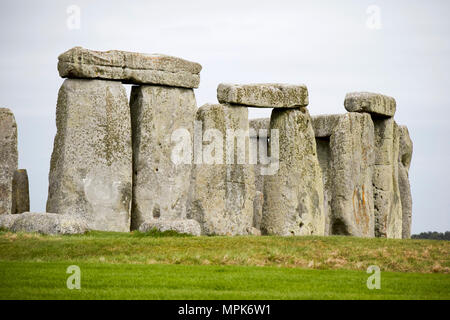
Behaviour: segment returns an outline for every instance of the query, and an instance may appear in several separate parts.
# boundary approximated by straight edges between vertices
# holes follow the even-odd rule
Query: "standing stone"
[[[339,119],[342,115],[336,114],[338,115],[321,115],[312,117],[312,123],[315,134],[318,159],[322,172],[322,176],[324,188],[324,204],[325,226],[325,235],[332,235],[331,224],[333,192],[334,188],[333,184],[334,180],[333,179],[332,162],[330,142],[330,138]]]
[[[104,52],[89,50],[79,47],[75,47],[58,56],[58,69],[60,76],[64,78],[79,78],[94,79],[119,80],[124,83],[139,84],[151,84],[172,86],[190,88],[197,88],[200,81],[200,72],[202,68],[200,64],[175,57],[158,54],[146,54],[114,50]]]
[[[11,213],[16,214],[30,211],[29,186],[27,171],[25,169],[20,169],[15,171],[13,178],[13,209]]]
[[[264,163],[269,160],[268,147],[269,149],[268,143],[270,136],[270,118],[262,118],[258,119],[253,119],[249,121],[250,137],[250,154],[254,155],[254,162],[255,188],[256,192],[254,202],[254,211],[253,226],[260,231],[263,212],[264,194],[263,196],[264,188],[264,180],[263,167],[266,167],[267,163]],[[260,153],[264,154],[263,159]]]
[[[261,224],[263,213],[264,196],[262,192],[258,191],[256,191],[253,206],[253,227],[259,230],[261,229]]]
[[[267,156],[268,146],[268,140],[270,137],[270,118],[262,118],[260,119],[253,119],[249,121],[250,137],[250,146],[252,154],[256,155],[256,164],[254,164],[255,180],[256,191],[263,192],[264,186],[264,176],[261,169],[264,164],[260,162],[262,160],[258,152],[264,152]],[[260,150],[262,144],[260,143],[264,143],[266,150]]]
[[[369,114],[348,113],[343,115],[318,116],[313,118],[314,127],[316,131],[316,139],[319,162],[322,169],[324,185],[324,204],[326,215],[326,233],[332,235],[349,235],[363,237],[374,237],[374,209],[372,181],[374,161],[374,126]]]
[[[399,126],[400,138],[399,165],[398,177],[400,194],[402,209],[402,238],[407,239],[411,237],[412,209],[412,198],[409,177],[409,170],[411,162],[413,150],[413,144],[409,134],[408,128],[405,126]]]
[[[154,219],[170,220],[186,218],[186,210],[192,166],[192,151],[188,156],[187,162],[175,163],[171,157],[175,146],[171,135],[178,130],[182,130],[187,134],[186,147],[191,149],[192,143],[193,127],[196,110],[196,102],[193,90],[189,89],[160,86],[133,86],[130,103],[131,111],[133,139],[133,169],[134,173],[133,186],[132,229],[138,229],[141,224],[147,220]]]
[[[8,108],[0,108],[0,215],[5,214],[11,214],[13,207],[13,177],[14,173],[17,169],[18,165],[17,136],[17,127],[14,115]]]
[[[402,238],[402,209],[398,177],[399,137],[399,132],[398,127],[393,118],[373,118],[375,133],[375,162],[373,183],[374,187],[375,227],[375,234],[377,237],[398,238]]]
[[[289,235],[324,235],[325,227],[324,206],[323,208],[324,199],[322,175],[317,156],[315,139],[310,116],[306,108],[296,109],[273,109],[271,117],[270,130],[279,129],[279,170],[273,175],[266,176],[264,180],[264,204],[262,224],[262,233],[286,236]]]
[[[194,145],[195,151],[193,177],[191,185],[191,196],[189,204],[190,217],[198,221],[202,227],[202,233],[210,235],[236,235],[255,234],[253,227],[253,204],[255,197],[255,186],[254,167],[249,162],[249,132],[248,109],[243,107],[215,104],[216,105],[207,104],[198,109],[196,117],[196,126],[201,126],[201,134],[203,142]],[[228,152],[232,157],[227,157]],[[243,151],[239,146],[243,147]]]
[[[130,210],[131,202],[132,168],[131,127],[129,107],[125,89],[120,82],[97,80],[88,80],[66,79],[59,92],[56,114],[57,133],[55,139],[49,175],[49,193],[47,203],[47,212],[55,212],[61,214],[72,214],[85,219],[89,228],[94,230],[115,231],[130,231]]]
[[[402,209],[398,177],[399,177],[399,167],[398,163],[399,151],[399,129],[393,118],[396,110],[396,102],[394,98],[375,93],[361,92],[347,94],[344,103],[346,109],[351,112],[366,112],[371,114],[374,125],[375,139],[375,161],[373,181],[374,191],[375,237],[402,238]]]

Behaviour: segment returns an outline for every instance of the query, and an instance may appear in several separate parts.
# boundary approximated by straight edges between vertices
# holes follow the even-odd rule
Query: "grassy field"
[[[5,299],[166,299],[450,299],[450,241],[413,240],[362,239],[349,237],[194,237],[182,236],[172,233],[114,233],[92,232],[85,235],[69,236],[47,236],[31,234],[0,232],[0,298]],[[82,271],[81,290],[69,290],[66,286],[66,268],[70,265],[78,265]],[[365,269],[370,265],[378,265],[381,270],[381,290],[367,290],[366,283],[368,276]]]

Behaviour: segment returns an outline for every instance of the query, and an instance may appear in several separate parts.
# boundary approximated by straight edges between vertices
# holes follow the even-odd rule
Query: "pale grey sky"
[[[45,1],[1,0],[0,5],[0,106],[12,109],[16,116],[19,132],[19,165],[29,172],[32,211],[44,211],[47,195],[49,166],[55,132],[55,109],[58,90],[63,80],[58,75],[56,67],[59,54],[76,45],[97,50],[115,49],[151,53],[165,53],[201,63],[203,67],[200,88],[195,91],[198,105],[216,101],[216,87],[221,82],[243,83],[264,82],[305,83],[310,91],[310,114],[343,113],[345,93],[359,90],[378,92],[393,96],[397,101],[397,122],[408,126],[414,143],[414,152],[410,174],[413,197],[413,233],[431,230],[441,231],[450,230],[450,151],[447,139],[450,135],[450,59],[450,1],[401,0],[393,1],[366,0],[316,1],[188,1]],[[374,4],[380,11],[381,29],[367,28],[368,8]],[[80,8],[80,29],[69,29],[67,9],[73,4]],[[250,114],[252,118],[270,115],[270,110],[251,109]]]

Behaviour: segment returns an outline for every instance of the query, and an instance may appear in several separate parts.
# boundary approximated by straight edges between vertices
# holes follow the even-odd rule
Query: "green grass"
[[[347,237],[194,237],[180,235],[172,232],[126,233],[91,232],[85,235],[67,236],[47,236],[35,234],[0,232],[0,299],[218,299],[450,299],[450,241],[366,239]],[[82,272],[81,290],[70,290],[66,288],[66,268],[70,265],[79,265]],[[381,290],[367,290],[366,282],[369,275],[365,271],[369,265],[378,265],[381,269]]]
[[[230,266],[141,265],[89,263],[81,263],[81,290],[68,290],[66,284],[68,263],[8,262],[0,262],[0,298],[5,299],[450,299],[450,280],[447,275],[437,274],[398,273],[382,272],[380,290],[368,290],[366,284],[368,275],[364,272],[345,270],[310,270],[291,268]]]

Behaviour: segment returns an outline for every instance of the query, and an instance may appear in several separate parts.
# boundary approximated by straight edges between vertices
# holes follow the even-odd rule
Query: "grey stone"
[[[268,138],[270,138],[270,118],[261,118],[259,119],[253,119],[249,121],[249,126],[250,148],[250,152],[256,156],[256,163],[254,164],[255,182],[256,190],[263,193],[264,183],[264,176],[261,169],[266,165],[261,162],[261,158],[258,153],[260,151],[267,155],[268,149]],[[263,144],[264,142],[265,150],[260,150],[262,142]],[[262,137],[261,134],[266,134]],[[260,131],[265,130],[267,131]]]
[[[291,235],[324,235],[325,227],[324,204],[324,194],[321,169],[317,158],[315,138],[310,116],[306,108],[284,110],[273,109],[269,128],[279,130],[279,170],[273,175],[267,175],[264,180],[264,204],[261,230],[263,234],[269,234],[286,236]]]
[[[57,133],[55,139],[49,175],[49,191],[47,203],[47,212],[56,212],[62,214],[71,214],[79,216],[85,219],[90,229],[108,231],[130,231],[130,218],[132,175],[131,125],[129,107],[125,89],[120,82],[100,80],[85,80],[69,79],[64,81],[59,93],[56,114]]]
[[[179,129],[185,130],[189,134],[187,144],[192,145],[193,127],[197,107],[194,93],[192,89],[188,89],[159,86],[133,86],[130,103],[131,111],[133,139],[133,166],[134,170],[133,189],[132,224],[132,229],[138,229],[142,222],[159,217],[166,220],[186,218],[186,210],[192,167],[192,154],[186,163],[175,163],[172,158],[175,143],[172,139],[172,134]]]
[[[13,178],[13,208],[12,213],[14,214],[26,212],[30,212],[29,186],[28,175],[26,169],[20,169],[15,171]]]
[[[191,88],[197,88],[200,82],[200,78],[199,74],[202,68],[200,64],[175,57],[158,54],[145,54],[113,50],[104,52],[88,50],[80,47],[75,47],[59,55],[58,69],[60,76],[64,78],[80,78],[114,80],[119,80],[125,83],[138,84],[155,84],[182,87]]]
[[[261,223],[262,219],[263,211],[264,196],[262,192],[258,191],[256,191],[254,200],[253,209],[254,210],[253,217],[253,227],[254,227],[259,230],[261,229]]]
[[[391,117],[394,116],[396,109],[396,102],[394,98],[380,94],[375,93],[363,92],[355,92],[351,93],[348,93],[345,98],[344,105],[347,111],[352,112],[366,112],[374,115]]]
[[[202,233],[210,235],[246,235],[253,225],[253,204],[255,196],[254,175],[254,167],[248,163],[248,134],[249,128],[248,109],[243,107],[234,107],[218,104],[214,105],[206,104],[197,110],[196,120],[202,124],[203,142],[201,146],[203,150],[203,162],[197,161],[194,166],[189,205],[189,217],[198,221],[202,227]],[[227,150],[231,150],[231,145],[226,149],[227,143],[215,143],[219,140],[223,141],[226,137],[230,141],[235,141],[231,154],[236,158],[231,162],[226,158]],[[236,157],[238,146],[243,140],[245,144],[245,161]],[[219,155],[213,163],[204,161],[207,154],[212,154],[210,147],[214,147],[214,153]],[[227,135],[227,130],[241,130],[241,139],[230,139],[234,136]],[[206,139],[206,133],[211,133],[213,129],[220,135],[215,138]]]
[[[406,126],[399,126],[400,139],[398,179],[402,209],[402,238],[407,239],[411,237],[412,209],[412,201],[411,188],[409,178],[409,171],[413,150],[413,144]]]
[[[162,232],[167,231],[175,231],[179,233],[192,235],[199,236],[201,235],[201,229],[200,225],[197,221],[190,219],[177,219],[173,220],[157,219],[152,219],[144,222],[140,225],[139,230],[141,232],[147,232],[155,229]]]
[[[249,121],[250,135],[250,153],[257,155],[255,159],[257,164],[254,164],[255,186],[256,194],[254,200],[254,211],[253,226],[260,231],[263,212],[264,194],[264,176],[262,169],[267,165],[261,162],[261,158],[258,152],[262,152],[268,156],[268,148],[269,150],[268,140],[270,137],[270,118],[262,118],[258,119],[253,119]],[[263,143],[264,145],[264,150],[260,150]]]
[[[236,84],[219,84],[217,91],[217,98],[220,103],[227,103],[254,107],[269,108],[294,108],[306,106],[308,105],[308,92],[305,85],[274,84],[268,83],[266,84],[248,84],[244,85]]]
[[[249,128],[254,130],[250,130],[250,136],[251,138],[255,138],[259,137],[260,130],[267,130],[267,137],[270,137],[270,118],[256,118],[258,119],[253,119],[249,120]]]
[[[17,125],[13,113],[8,108],[0,108],[0,215],[12,213],[13,205],[12,192],[13,194],[12,186],[13,176],[18,166],[17,135]]]
[[[312,118],[313,128],[315,133],[315,137],[318,138],[325,138],[329,137],[333,134],[335,126],[336,126],[339,120],[342,116],[342,114],[334,114],[330,115],[323,115],[313,116]]]
[[[399,130],[393,118],[382,119],[378,118],[373,118],[375,133],[375,161],[373,181],[374,191],[375,225],[375,234],[377,237],[398,238],[402,238],[402,209],[399,185],[398,177],[399,177],[398,169],[399,147]]]
[[[375,156],[374,147],[374,126],[369,114],[349,113],[348,114],[313,117],[314,128],[318,128],[319,137],[316,137],[317,151],[320,165],[322,169],[324,188],[324,209],[326,213],[326,234],[335,235],[349,235],[363,237],[374,237],[374,206],[372,181]],[[324,126],[328,127],[331,134],[328,138],[322,136]],[[332,127],[325,125],[332,123]]]
[[[14,221],[9,230],[13,232],[35,232],[44,234],[55,235],[80,234],[87,232],[89,229],[87,223],[82,219],[71,214],[40,213],[36,213],[26,212],[27,213],[16,214]]]
[[[251,227],[247,229],[247,231],[248,235],[257,236],[261,236],[261,231],[258,229],[254,227]]]
[[[0,215],[0,230],[10,230],[15,221],[19,216],[20,218],[20,214],[4,214]]]

